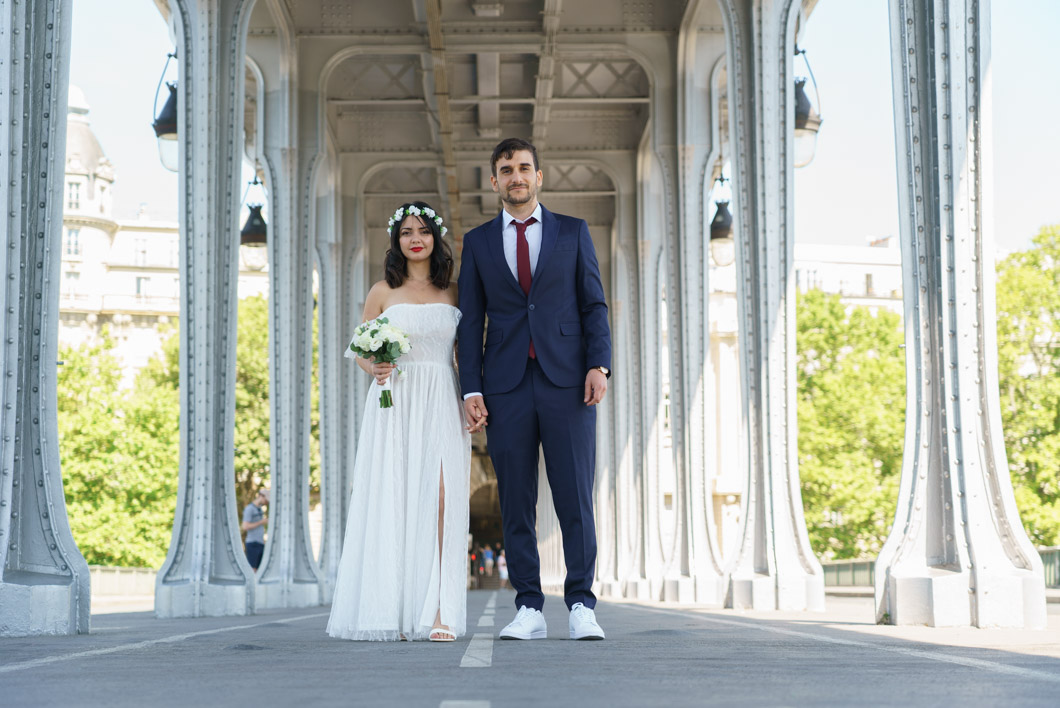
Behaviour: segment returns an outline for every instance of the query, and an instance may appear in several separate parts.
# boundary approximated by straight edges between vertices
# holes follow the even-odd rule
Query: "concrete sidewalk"
[[[514,615],[511,591],[478,591],[468,595],[468,635],[453,644],[409,643],[357,643],[331,639],[324,634],[328,608],[267,612],[249,617],[157,620],[149,613],[95,614],[89,636],[0,639],[0,703],[4,706],[180,706],[188,705],[321,706],[653,706],[874,705],[1057,706],[1060,691],[1060,608],[1050,604],[1049,631],[944,629],[875,626],[871,599],[829,596],[826,613],[749,613],[644,603],[600,602],[598,616],[609,637],[604,642],[573,642],[567,639],[567,613],[560,598],[549,598],[545,608],[550,637],[542,642],[495,641],[496,631]]]

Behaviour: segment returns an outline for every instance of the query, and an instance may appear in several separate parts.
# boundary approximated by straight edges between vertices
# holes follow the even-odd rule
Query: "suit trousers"
[[[487,430],[488,447],[496,472],[510,582],[517,593],[515,605],[541,610],[544,600],[540,578],[540,562],[536,531],[539,447],[544,453],[547,477],[561,529],[567,574],[564,586],[564,599],[568,608],[579,601],[589,608],[595,608],[596,598],[592,591],[597,548],[593,504],[595,457],[596,409],[583,404],[584,387],[557,387],[550,382],[535,359],[529,359],[522,381],[512,391],[483,397],[490,415]]]

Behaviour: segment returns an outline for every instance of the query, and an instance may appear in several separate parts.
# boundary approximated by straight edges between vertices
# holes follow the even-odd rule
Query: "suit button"
[[[529,310],[532,311],[535,309],[535,306],[532,304],[529,305]]]

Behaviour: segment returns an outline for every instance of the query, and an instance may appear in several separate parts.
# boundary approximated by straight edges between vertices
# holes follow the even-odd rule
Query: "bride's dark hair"
[[[403,216],[394,223],[390,230],[390,246],[386,253],[384,264],[385,271],[384,276],[389,287],[396,288],[402,285],[408,277],[407,262],[399,243],[401,225],[407,216],[404,212],[410,207],[416,207],[421,211],[434,208],[421,201],[403,204],[400,209]],[[443,238],[440,227],[432,218],[422,215],[418,217],[430,230],[433,237],[433,245],[430,261],[430,280],[435,287],[444,290],[449,287],[454,267],[454,261],[450,247]]]

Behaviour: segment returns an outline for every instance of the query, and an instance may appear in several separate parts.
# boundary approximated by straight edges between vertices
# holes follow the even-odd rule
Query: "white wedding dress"
[[[441,621],[459,636],[466,632],[467,536],[469,525],[470,434],[464,429],[464,416],[454,364],[454,344],[460,311],[449,304],[394,304],[381,314],[409,336],[413,348],[396,362],[402,373],[392,377],[393,408],[379,408],[380,388],[373,380],[367,398],[354,465],[352,497],[327,631],[333,637],[357,640],[427,639],[440,607]],[[440,473],[444,481],[444,525],[440,558],[438,536],[438,498]]]

